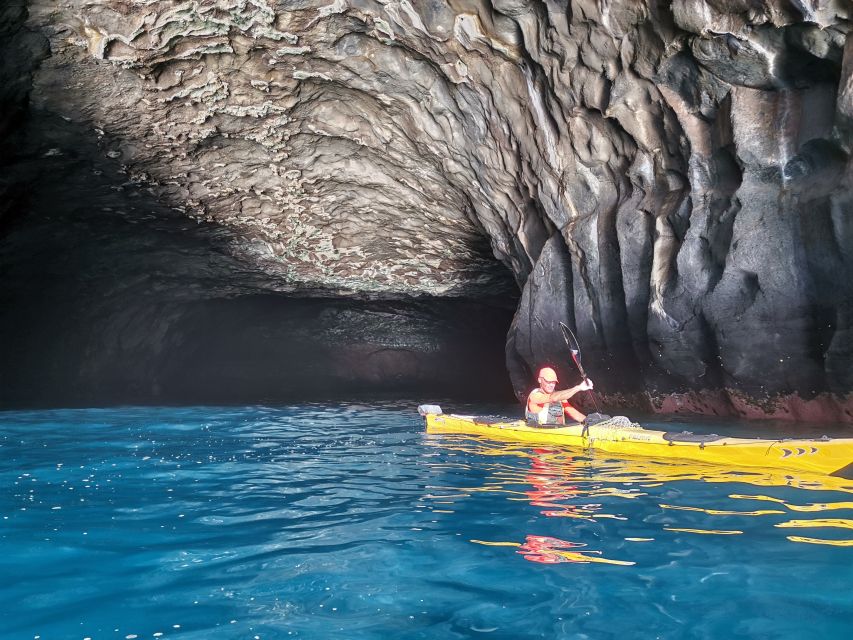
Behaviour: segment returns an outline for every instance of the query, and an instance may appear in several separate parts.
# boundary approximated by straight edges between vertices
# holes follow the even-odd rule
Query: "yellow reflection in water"
[[[668,531],[700,534],[721,535],[730,535],[743,534],[743,531],[737,530],[716,530],[704,529],[682,528],[678,528],[667,526],[663,528]]]
[[[697,507],[674,505],[660,504],[659,506],[666,509],[691,511],[698,512],[702,512],[711,515],[744,516],[757,516],[773,514],[784,514],[784,511],[773,510],[739,511],[708,509]]]
[[[830,490],[853,494],[853,480],[821,474],[755,467],[743,468],[732,468],[692,461],[659,460],[625,455],[617,458],[596,454],[594,459],[583,456],[578,457],[578,451],[555,447],[533,448],[514,443],[498,443],[476,435],[448,434],[424,434],[426,442],[447,450],[455,450],[469,454],[492,456],[515,456],[531,459],[544,456],[551,471],[576,481],[621,482],[632,481],[641,487],[652,487],[678,480],[693,480],[712,483],[744,483],[770,487],[783,486],[809,490]],[[500,465],[507,469],[517,477],[519,470]]]
[[[432,493],[424,500],[434,500],[437,506],[480,492],[504,494],[507,500],[526,502],[539,509],[542,515],[593,522],[600,520],[628,520],[622,513],[605,513],[603,501],[613,508],[613,497],[632,500],[649,495],[645,490],[684,480],[711,483],[739,483],[767,487],[790,487],[803,490],[830,491],[853,494],[853,480],[823,475],[772,469],[748,468],[735,469],[689,461],[657,460],[625,456],[617,458],[599,454],[592,458],[578,452],[557,447],[534,447],[511,443],[497,443],[477,435],[426,435],[427,443],[449,450],[495,458],[513,456],[529,460],[528,468],[496,461],[484,465],[490,479],[480,487],[431,487]],[[632,565],[630,561],[607,559],[597,550],[581,549],[585,544],[529,534],[523,543],[471,540],[478,544],[492,546],[515,546],[526,560],[543,563],[597,563]],[[853,501],[826,502],[796,505],[775,497],[763,495],[729,494],[733,500],[754,500],[777,503],[778,509],[737,510],[713,509],[700,506],[660,504],[662,509],[700,513],[719,518],[781,516],[788,512],[815,512],[853,508]],[[781,528],[830,527],[853,529],[853,520],[839,519],[792,520],[774,525]],[[703,535],[738,535],[744,532],[738,529],[681,527],[669,523],[660,525],[662,530]],[[853,541],[785,536],[789,541],[838,546],[853,546]],[[655,541],[653,537],[625,537],[628,542]]]
[[[596,550],[583,550],[571,551],[567,549],[586,547],[585,543],[572,542],[546,536],[527,535],[525,543],[484,541],[472,539],[473,543],[489,546],[513,546],[518,547],[518,553],[523,555],[525,559],[534,562],[547,564],[566,563],[595,563],[628,566],[636,564],[630,561],[615,560],[601,557],[601,552]]]
[[[778,523],[774,526],[782,528],[835,527],[853,529],[853,520],[845,519],[814,519],[810,520],[791,520],[786,522]]]
[[[829,540],[795,536],[787,536],[787,539],[794,542],[823,545],[845,547],[853,547],[853,540]]]
[[[769,501],[775,502],[781,504],[791,511],[802,512],[815,512],[840,509],[853,509],[853,502],[817,503],[802,505],[793,505],[775,497],[760,495],[748,495],[732,494],[728,497],[735,499],[747,499]]]

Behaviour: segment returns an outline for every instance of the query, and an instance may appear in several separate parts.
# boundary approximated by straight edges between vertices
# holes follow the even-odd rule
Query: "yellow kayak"
[[[492,439],[580,448],[609,453],[668,459],[683,459],[736,467],[755,467],[788,469],[830,474],[853,469],[853,438],[789,439],[770,439],[722,437],[714,434],[706,435],[660,431],[646,429],[622,416],[618,416],[587,427],[577,424],[554,427],[529,426],[525,421],[497,422],[484,418],[442,413],[440,407],[433,405],[421,405],[418,409],[425,420],[427,432],[433,434],[464,434],[485,436]]]

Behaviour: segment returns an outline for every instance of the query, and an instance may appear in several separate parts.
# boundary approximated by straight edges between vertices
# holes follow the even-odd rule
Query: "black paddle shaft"
[[[571,352],[572,358],[578,369],[584,381],[588,380],[588,377],[581,363],[581,355],[579,343],[570,328],[562,322],[559,323],[565,341]],[[589,390],[594,405],[597,412],[598,410],[597,402],[593,393],[592,390]]]

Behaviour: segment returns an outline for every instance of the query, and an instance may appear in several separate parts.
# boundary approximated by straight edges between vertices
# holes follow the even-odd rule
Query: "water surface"
[[[4,552],[0,564],[0,637],[13,639],[254,638],[778,638],[849,638],[853,631],[853,482],[834,478],[585,455],[581,452],[517,446],[458,436],[427,436],[412,404],[393,405],[310,405],[280,408],[144,408],[0,412],[0,538]]]

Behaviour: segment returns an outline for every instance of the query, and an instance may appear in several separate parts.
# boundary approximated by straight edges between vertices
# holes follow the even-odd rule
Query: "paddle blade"
[[[578,342],[573,333],[566,324],[560,322],[559,324],[565,340],[567,344],[572,352],[573,356],[577,355],[579,358],[580,354],[580,348]]]
[[[560,322],[559,324],[565,341],[569,348],[573,359],[582,377],[585,379],[588,378],[581,363],[581,357],[579,344],[575,336],[566,324]]]

